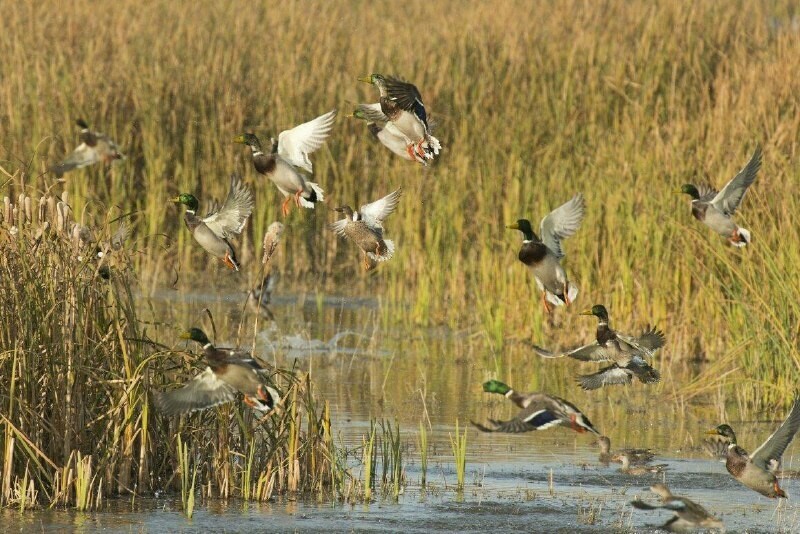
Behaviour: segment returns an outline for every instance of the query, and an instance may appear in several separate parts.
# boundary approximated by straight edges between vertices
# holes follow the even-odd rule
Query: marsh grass
[[[183,442],[179,433],[177,436],[177,446],[181,487],[181,500],[184,513],[188,519],[192,518],[194,509],[195,501],[197,466],[195,462],[190,465],[190,450],[188,444]]]
[[[375,453],[376,439],[376,425],[371,421],[369,435],[362,438],[363,440],[363,450],[362,461],[364,477],[363,480],[363,497],[364,501],[369,502],[372,497],[372,493],[374,486],[376,462],[377,458]]]
[[[165,389],[194,377],[200,356],[161,344],[153,339],[174,340],[179,327],[139,320],[133,298],[138,282],[129,250],[112,244],[120,223],[110,215],[99,218],[110,222],[99,227],[77,223],[67,195],[32,197],[21,191],[12,202],[7,196],[0,212],[0,299],[4,304],[0,332],[0,377],[6,386],[0,392],[0,452],[0,504],[25,509],[41,505],[72,506],[81,511],[98,509],[106,496],[179,489],[185,514],[191,518],[196,493],[205,497],[241,497],[266,501],[275,493],[337,495],[349,476],[346,460],[333,441],[328,404],[318,405],[309,376],[295,369],[274,368],[270,380],[283,395],[282,405],[260,420],[237,403],[172,420],[151,412],[148,397],[152,388]]]
[[[576,330],[589,334],[593,326],[563,309],[556,319],[544,316],[531,276],[515,259],[520,236],[503,225],[523,216],[535,221],[580,190],[589,206],[581,230],[565,243],[567,270],[580,287],[579,308],[603,301],[617,324],[658,323],[668,334],[667,359],[676,364],[702,356],[755,378],[735,390],[747,404],[789,403],[798,366],[797,293],[798,229],[791,216],[798,212],[797,185],[798,109],[800,46],[790,1],[729,3],[575,2],[409,2],[402,21],[379,15],[384,10],[358,1],[325,3],[314,17],[301,16],[306,6],[295,2],[278,10],[239,1],[186,12],[172,3],[105,5],[79,0],[68,11],[29,1],[16,3],[3,22],[10,38],[0,41],[0,68],[8,75],[0,89],[2,172],[11,177],[31,162],[26,184],[39,192],[70,193],[73,213],[137,213],[137,266],[147,288],[191,286],[194,275],[217,267],[194,243],[167,198],[187,190],[204,200],[224,197],[230,172],[241,172],[255,189],[257,208],[239,243],[246,270],[257,269],[254,248],[279,209],[275,188],[252,170],[246,150],[230,141],[235,134],[252,129],[264,138],[337,106],[342,112],[329,142],[313,156],[315,176],[329,201],[314,210],[296,210],[288,217],[284,251],[275,264],[298,291],[373,293],[382,295],[382,316],[407,327],[435,324],[483,330],[494,351],[501,351],[511,336],[565,344]],[[375,100],[374,90],[355,78],[373,71],[399,74],[418,84],[445,148],[439,160],[426,170],[395,158],[370,139],[360,121],[344,120],[348,102]],[[738,215],[755,236],[751,248],[735,250],[691,219],[687,199],[670,192],[684,181],[708,181],[718,188],[741,167],[757,142],[764,146],[764,166]],[[387,224],[387,233],[399,244],[396,258],[368,277],[361,274],[353,246],[328,232],[329,206],[362,203],[402,183],[405,198]],[[119,165],[76,170],[59,183],[44,170],[75,145],[77,116],[113,136],[130,157]]]
[[[418,442],[418,446],[420,461],[420,465],[421,475],[420,484],[423,488],[426,486],[428,462],[428,454],[429,450],[427,428],[422,420],[419,424]]]
[[[451,448],[454,459],[457,479],[457,488],[463,491],[466,468],[467,436],[467,428],[464,428],[463,434],[459,432],[459,423],[456,419],[455,431],[449,435],[451,444]]]
[[[385,493],[390,493],[395,500],[400,496],[401,489],[405,482],[403,459],[403,446],[401,440],[400,427],[396,420],[394,424],[384,419],[381,423],[382,437],[381,436],[382,457],[382,486]]]

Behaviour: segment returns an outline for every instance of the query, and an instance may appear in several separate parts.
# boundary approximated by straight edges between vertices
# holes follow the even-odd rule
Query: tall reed
[[[428,455],[428,441],[427,428],[421,420],[419,424],[418,443],[418,447],[420,458],[420,463],[421,475],[420,486],[425,487],[427,479]]]
[[[179,327],[139,320],[134,299],[135,273],[130,267],[133,261],[119,229],[123,225],[109,214],[92,220],[110,221],[99,226],[77,223],[68,195],[32,197],[25,193],[26,175],[14,177],[20,193],[2,204],[0,227],[0,299],[4,304],[0,332],[0,380],[9,387],[0,390],[0,505],[19,504],[24,508],[38,504],[73,505],[80,510],[96,508],[106,496],[180,488],[188,516],[194,487],[204,488],[204,494],[268,499],[274,491],[335,494],[348,476],[346,459],[333,443],[328,406],[318,406],[309,376],[292,369],[275,369],[269,380],[285,395],[281,406],[259,421],[236,402],[209,412],[170,420],[150,411],[149,391],[173,387],[172,382],[184,383],[197,373],[195,366],[200,356],[189,354],[181,347],[169,348],[154,339],[174,341]],[[203,461],[193,463],[189,477],[188,450],[202,451]],[[242,468],[243,450],[249,456]],[[180,436],[177,452],[174,435]],[[180,485],[173,475],[180,473]]]
[[[179,463],[181,486],[181,498],[183,511],[189,520],[193,515],[195,500],[195,488],[197,472],[197,466],[195,462],[190,465],[190,452],[188,444],[184,443],[181,438],[179,433],[177,439],[178,463]]]
[[[450,434],[451,447],[455,462],[457,481],[457,487],[460,491],[464,486],[464,480],[466,468],[467,436],[467,428],[464,428],[463,434],[459,434],[459,423],[456,419],[455,434]]]
[[[521,237],[502,225],[523,216],[535,221],[579,190],[587,197],[587,216],[577,234],[565,242],[565,267],[581,289],[576,306],[605,302],[612,315],[638,324],[657,321],[669,335],[669,349],[678,365],[702,355],[758,379],[737,389],[744,403],[789,403],[791,378],[800,365],[792,328],[796,283],[785,278],[799,261],[798,231],[788,215],[798,212],[797,195],[780,194],[795,188],[800,125],[795,119],[800,43],[795,37],[791,1],[699,4],[604,1],[470,3],[407,1],[402,22],[355,1],[327,3],[314,18],[296,16],[298,7],[276,10],[240,1],[188,13],[165,1],[136,7],[136,17],[119,17],[132,3],[105,5],[79,0],[68,10],[52,9],[48,2],[20,2],[4,18],[4,28],[17,38],[0,41],[0,70],[7,74],[0,89],[2,176],[15,176],[31,162],[25,185],[59,196],[68,191],[75,214],[101,205],[119,214],[136,213],[140,225],[134,262],[149,289],[176,282],[179,289],[192,286],[192,271],[212,268],[166,200],[182,190],[196,193],[204,204],[225,194],[230,172],[240,172],[254,186],[258,205],[241,241],[246,272],[257,268],[252,249],[276,215],[280,199],[273,185],[254,171],[244,148],[231,142],[233,135],[251,129],[265,138],[335,107],[343,110],[328,143],[313,155],[315,180],[325,187],[329,205],[364,203],[402,183],[405,193],[396,213],[387,222],[387,233],[399,244],[396,257],[371,276],[362,276],[351,244],[332,235],[324,226],[333,219],[325,204],[290,215],[284,249],[274,263],[295,290],[368,294],[379,282],[386,306],[381,313],[404,325],[435,324],[482,330],[495,351],[516,334],[567,343],[571,331],[591,328],[569,313],[556,325],[530,302],[538,296],[528,271],[514,258]],[[350,101],[375,101],[376,92],[355,77],[371,72],[395,73],[417,84],[445,150],[426,170],[395,157],[368,136],[362,123],[342,117]],[[687,200],[669,192],[685,181],[709,181],[718,188],[740,168],[757,142],[764,146],[764,166],[737,216],[754,234],[753,251],[734,250],[691,219]],[[129,157],[115,166],[78,169],[59,182],[45,170],[77,144],[76,117],[114,136]],[[263,32],[263,19],[272,21],[268,38]]]

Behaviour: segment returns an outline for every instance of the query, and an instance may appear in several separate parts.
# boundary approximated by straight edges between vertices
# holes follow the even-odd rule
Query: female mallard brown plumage
[[[234,142],[244,144],[250,147],[256,171],[266,176],[274,183],[285,198],[281,207],[284,218],[289,212],[289,202],[293,197],[296,204],[313,210],[315,203],[324,201],[323,190],[316,183],[308,181],[304,173],[312,173],[313,169],[309,154],[321,147],[330,133],[337,111],[333,110],[310,121],[280,133],[277,142],[273,140],[268,154],[264,152],[258,137],[251,133],[241,134],[234,138]]]
[[[254,203],[251,191],[241,181],[237,175],[232,175],[230,188],[226,199],[221,208],[217,209],[215,205],[210,208],[208,214],[204,218],[197,217],[196,213],[199,206],[197,198],[190,194],[184,193],[172,199],[172,202],[185,205],[184,222],[198,244],[213,256],[222,259],[223,263],[230,268],[238,271],[240,266],[233,247],[228,240],[234,235],[241,233],[246,221],[253,209]]]
[[[204,354],[209,366],[183,387],[172,391],[155,393],[154,400],[157,409],[165,415],[177,415],[205,409],[234,400],[238,391],[243,394],[245,403],[262,413],[272,411],[280,402],[280,396],[275,389],[266,385],[260,375],[267,371],[247,352],[239,350],[214,347],[203,331],[197,328],[193,328],[181,335],[181,339],[189,339],[197,342],[203,346]]]
[[[579,385],[586,390],[590,390],[613,384],[630,384],[634,376],[644,383],[652,383],[660,381],[660,374],[644,358],[653,356],[654,352],[665,344],[664,332],[649,327],[638,337],[627,336],[619,333],[609,327],[608,313],[604,305],[595,305],[591,309],[583,311],[580,315],[595,315],[598,320],[595,342],[558,354],[534,345],[534,351],[540,356],[550,358],[570,357],[582,361],[612,361],[612,365],[601,369],[596,373],[578,376]]]
[[[364,267],[366,271],[375,267],[376,263],[391,259],[395,249],[394,243],[390,240],[384,238],[382,225],[385,218],[392,213],[398,204],[403,190],[400,188],[384,197],[371,203],[363,205],[359,211],[355,211],[349,206],[338,207],[334,210],[345,214],[345,218],[332,223],[329,227],[340,235],[349,238],[362,250],[364,257]]]
[[[725,529],[722,521],[713,516],[702,506],[687,498],[673,495],[665,484],[658,483],[651,486],[650,490],[661,498],[661,503],[657,505],[651,505],[639,500],[632,501],[631,505],[638,509],[645,510],[653,510],[661,508],[673,511],[675,516],[659,528],[671,532],[689,532],[699,529]]]
[[[741,228],[734,222],[732,217],[741,202],[748,187],[754,182],[761,165],[762,150],[757,146],[748,164],[732,179],[725,186],[719,193],[710,187],[698,187],[692,184],[684,184],[677,192],[690,195],[692,199],[691,203],[693,216],[721,235],[727,238],[731,245],[738,247],[744,247],[749,243],[751,238],[750,233],[747,229]]]
[[[779,486],[776,474],[780,467],[781,457],[800,427],[800,399],[796,399],[789,414],[786,419],[781,425],[757,450],[750,454],[737,444],[736,436],[732,429],[729,425],[720,425],[706,433],[724,436],[729,440],[726,463],[727,470],[734,478],[744,485],[765,496],[772,498],[786,498],[786,494]]]
[[[438,140],[430,134],[430,129],[426,110],[420,93],[416,86],[393,77],[379,74],[373,74],[358,80],[374,85],[379,89],[381,113],[386,117],[385,124],[392,134],[400,136],[404,138],[409,159],[416,160],[418,156],[423,159],[432,159],[439,153],[441,146]]]
[[[535,234],[528,219],[520,219],[514,224],[508,226],[508,228],[520,230],[523,234],[523,244],[518,255],[519,260],[528,266],[534,276],[537,286],[542,293],[542,302],[547,313],[552,311],[550,304],[556,306],[569,305],[577,296],[578,288],[570,282],[565,271],[560,262],[565,255],[561,247],[561,240],[573,235],[578,229],[584,216],[585,206],[582,194],[578,193],[570,200],[554,210],[542,219],[540,225],[540,237]]]
[[[607,465],[612,462],[621,462],[620,455],[625,455],[629,460],[632,465],[639,465],[646,464],[652,461],[655,455],[650,449],[644,449],[634,448],[622,449],[615,452],[611,452],[611,446],[610,439],[606,436],[599,436],[597,443],[600,449],[599,460],[602,464]]]
[[[640,476],[652,473],[660,473],[664,471],[668,464],[644,465],[633,466],[630,457],[624,453],[618,453],[611,459],[614,461],[618,461],[622,464],[619,470],[622,473],[634,476]]]
[[[102,133],[90,130],[87,123],[81,119],[77,119],[76,123],[81,129],[80,137],[81,143],[68,157],[58,164],[49,169],[58,177],[74,169],[81,168],[100,162],[109,164],[116,160],[126,159],[124,155],[119,150],[115,142],[108,136]]]
[[[475,427],[484,432],[519,433],[545,429],[558,425],[565,425],[577,432],[582,433],[588,431],[596,435],[600,435],[589,420],[576,406],[561,398],[541,393],[520,394],[505,384],[496,380],[492,380],[483,384],[483,391],[504,395],[522,410],[513,419],[506,421],[489,420],[491,428],[471,421]]]

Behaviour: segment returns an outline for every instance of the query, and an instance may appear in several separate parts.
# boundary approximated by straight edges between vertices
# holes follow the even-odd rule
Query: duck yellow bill
[[[359,81],[367,83],[372,84],[372,77],[370,76],[366,76],[362,77],[359,77],[358,80]]]
[[[519,229],[519,227],[518,223],[514,223],[510,225],[505,226],[508,228],[511,229]]]
[[[180,203],[180,197],[175,197],[169,200],[172,202],[175,203]]]
[[[184,339],[186,340],[191,339],[191,335],[189,331],[184,331],[186,332],[181,333],[179,337],[180,339]]]
[[[705,433],[707,435],[719,435],[719,433],[716,429],[706,430]]]
[[[673,190],[673,193],[679,194],[683,194],[683,192],[681,188],[677,188]]]
[[[233,140],[234,143],[244,143],[245,139],[243,134],[242,136],[241,134],[234,137]]]
[[[580,312],[579,314],[582,315],[593,315],[592,310],[593,309],[587,309],[585,310]]]

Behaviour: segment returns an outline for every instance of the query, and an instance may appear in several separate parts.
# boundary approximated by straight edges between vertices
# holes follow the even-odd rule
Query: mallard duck
[[[403,190],[399,187],[397,190],[374,202],[361,206],[360,211],[354,211],[349,205],[335,208],[337,212],[344,213],[345,218],[330,224],[330,228],[340,235],[353,241],[363,252],[365,270],[369,270],[375,266],[377,262],[388,261],[394,255],[395,245],[391,240],[384,239],[382,222],[395,210]]]
[[[408,159],[415,160],[419,157],[423,159],[432,159],[439,154],[441,146],[438,140],[431,135],[427,115],[420,92],[415,85],[390,76],[384,76],[380,74],[374,74],[358,79],[360,81],[374,85],[378,88],[380,95],[380,110],[386,118],[386,127],[392,135],[402,137],[405,141]]]
[[[521,219],[507,227],[521,231],[523,235],[523,243],[518,255],[519,260],[529,267],[542,294],[542,301],[547,313],[553,311],[550,305],[559,306],[572,304],[578,293],[578,288],[570,282],[560,261],[565,255],[561,247],[561,240],[569,237],[577,231],[584,216],[585,205],[582,194],[578,193],[570,200],[551,212],[540,221],[540,237],[535,234],[529,220]]]
[[[634,476],[640,476],[652,473],[660,473],[664,471],[668,464],[646,465],[632,466],[630,457],[624,453],[618,453],[613,456],[612,461],[617,461],[622,464],[619,470],[622,473]]]
[[[318,184],[308,181],[304,173],[313,173],[313,166],[308,156],[324,143],[330,132],[336,116],[335,109],[310,121],[280,133],[277,142],[273,138],[269,153],[264,153],[258,137],[251,133],[240,134],[234,138],[234,142],[244,144],[250,147],[256,171],[266,176],[274,183],[285,198],[281,207],[284,218],[288,215],[290,207],[289,203],[293,196],[296,204],[313,210],[315,203],[324,201],[323,190]]]
[[[180,389],[166,392],[155,392],[154,401],[158,410],[168,416],[192,412],[205,409],[234,400],[238,391],[244,395],[244,402],[258,411],[269,412],[280,404],[280,396],[275,389],[265,384],[261,376],[266,371],[247,351],[215,347],[208,339],[205,333],[199,328],[192,328],[179,336],[183,339],[192,340],[202,345],[208,367]]]
[[[228,240],[235,234],[241,233],[247,219],[251,214],[254,204],[252,193],[248,187],[242,183],[240,177],[232,174],[230,188],[226,199],[220,209],[213,203],[205,217],[201,218],[196,216],[199,205],[197,198],[190,194],[184,193],[172,199],[172,202],[182,204],[186,207],[184,222],[198,244],[213,256],[222,259],[223,263],[230,268],[238,271],[240,266],[233,248]]]
[[[607,465],[612,462],[621,462],[619,455],[624,454],[629,460],[632,465],[639,465],[646,464],[652,461],[655,455],[650,449],[624,449],[614,452],[611,451],[610,439],[606,436],[599,436],[597,443],[600,449],[599,460],[602,464]]]
[[[742,484],[759,493],[770,498],[787,498],[786,494],[779,486],[776,474],[780,467],[782,455],[800,428],[800,399],[796,399],[788,416],[782,424],[757,450],[750,454],[738,445],[735,433],[729,425],[720,425],[706,433],[724,436],[730,441],[727,452],[726,467],[729,473]]]
[[[582,433],[588,431],[596,435],[600,435],[589,420],[576,406],[561,398],[541,393],[520,394],[505,384],[496,380],[492,380],[483,384],[483,391],[504,395],[522,410],[517,416],[508,421],[489,420],[492,428],[470,421],[474,426],[484,432],[519,433],[549,428],[556,425],[565,425],[577,432]]]
[[[367,123],[368,131],[382,144],[395,154],[409,161],[415,161],[427,167],[427,160],[412,150],[408,150],[407,138],[392,127],[388,118],[383,114],[380,103],[375,103],[371,104],[358,104],[353,113],[348,116],[363,120]]]
[[[620,384],[630,384],[634,376],[644,383],[654,383],[660,380],[660,373],[650,366],[644,357],[652,357],[655,351],[665,344],[664,332],[649,327],[638,337],[632,337],[621,334],[610,328],[607,310],[603,305],[596,305],[580,314],[597,316],[598,322],[595,342],[558,354],[534,345],[534,351],[540,356],[550,358],[570,357],[582,361],[610,361],[615,363],[592,374],[578,376],[578,383],[584,390],[593,390],[607,385]]]
[[[738,247],[743,247],[750,243],[751,237],[749,230],[740,227],[733,221],[732,217],[742,200],[747,189],[754,181],[760,168],[762,153],[760,147],[756,147],[751,159],[743,169],[732,179],[725,186],[719,193],[715,190],[709,187],[685,184],[676,192],[690,195],[692,199],[691,204],[693,216],[722,236],[727,238],[731,245]]]
[[[109,164],[116,160],[126,159],[124,155],[119,150],[115,142],[106,135],[102,133],[90,130],[87,123],[81,119],[77,119],[76,124],[81,128],[80,137],[81,143],[66,159],[49,169],[58,177],[76,168],[82,168],[100,162]]]
[[[661,508],[673,511],[676,515],[659,528],[671,532],[690,532],[696,529],[724,529],[723,522],[710,514],[705,508],[687,498],[673,495],[667,486],[661,483],[656,483],[650,487],[650,490],[661,498],[661,505],[651,505],[639,500],[632,501],[631,505],[638,509],[645,510],[652,510]]]

